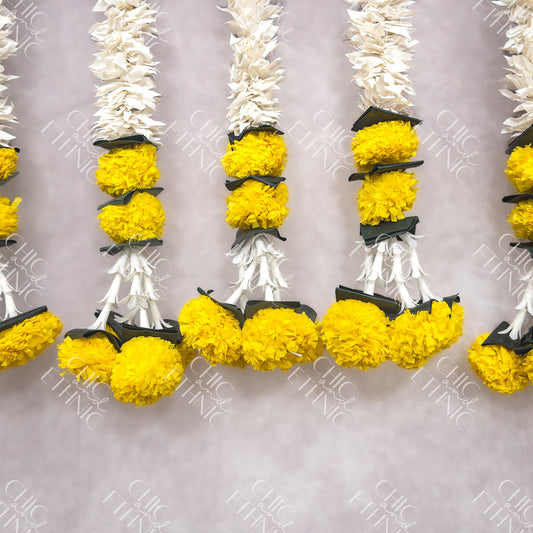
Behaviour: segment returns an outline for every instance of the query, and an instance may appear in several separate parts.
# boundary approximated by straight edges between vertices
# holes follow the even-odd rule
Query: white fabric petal
[[[283,70],[278,59],[271,57],[278,45],[278,19],[282,10],[280,6],[271,4],[269,0],[228,0],[228,6],[221,9],[231,15],[233,19],[228,22],[232,31],[230,42],[234,56],[229,85],[231,103],[228,108],[229,131],[238,135],[247,128],[262,125],[277,126],[281,117],[277,99],[273,95],[283,77]]]
[[[13,39],[9,37],[14,27],[16,19],[15,15],[3,5],[3,0],[0,0],[0,144],[7,145],[10,141],[14,139],[13,135],[6,131],[10,124],[15,124],[17,120],[13,113],[13,105],[5,94],[7,90],[6,83],[11,80],[16,78],[16,76],[6,75],[4,69],[3,62],[17,51],[18,47],[18,43]]]
[[[349,26],[346,35],[354,51],[347,55],[355,72],[352,79],[362,90],[359,106],[363,111],[371,105],[402,113],[408,112],[411,106],[410,99],[415,93],[412,83],[408,77],[408,72],[413,55],[412,49],[418,43],[410,37],[414,27],[409,20],[415,13],[411,8],[414,0],[346,0],[350,6],[348,10]]]
[[[144,0],[99,0],[92,11],[105,12],[106,19],[90,28],[90,35],[97,44],[99,49],[91,66],[91,70],[102,82],[96,93],[98,110],[95,115],[97,119],[97,134],[99,138],[113,139],[136,134],[145,136],[152,141],[156,142],[164,124],[152,118],[160,95],[155,89],[156,62],[148,44],[155,35],[155,25],[157,10]]]

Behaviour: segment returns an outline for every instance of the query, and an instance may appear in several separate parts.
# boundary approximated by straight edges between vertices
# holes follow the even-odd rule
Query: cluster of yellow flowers
[[[157,337],[140,336],[123,343],[119,351],[104,333],[98,333],[90,338],[72,338],[67,336],[58,349],[59,367],[73,373],[79,381],[99,382],[108,384],[115,397],[122,402],[139,405],[147,405],[157,402],[161,397],[171,395],[181,381],[185,368],[195,356],[195,351],[183,343],[177,345]]]
[[[324,341],[327,349],[339,365],[346,367],[356,366],[363,370],[376,367],[388,359],[407,369],[420,368],[433,356],[455,343],[461,337],[464,312],[460,303],[454,302],[451,307],[444,301],[432,301],[431,312],[425,311],[414,313],[407,309],[393,320],[389,319],[384,312],[374,304],[355,300],[340,300],[332,305],[325,316],[322,323]]]
[[[7,198],[0,196],[0,238],[4,239],[17,231],[18,223],[18,218],[17,209],[22,199],[17,197],[12,202]],[[13,175],[17,170],[17,164],[18,154],[15,148],[0,147],[0,183]]]
[[[153,195],[148,192],[140,192],[139,189],[151,188],[161,176],[156,164],[156,147],[149,143],[143,143],[114,148],[99,158],[99,167],[96,172],[97,182],[103,191],[115,197],[129,193],[134,192],[129,202],[124,205],[114,204],[105,206],[99,215],[101,228],[116,244],[162,237],[165,215],[161,202]]]
[[[242,330],[238,321],[231,312],[220,305],[207,296],[203,295],[188,302],[181,311],[178,320],[186,343],[197,350],[212,365],[221,364],[240,367],[250,366],[258,370],[267,371],[277,368],[287,370],[295,364],[315,361],[323,352],[323,346],[320,336],[320,325],[312,321],[307,315],[285,308],[272,308],[260,310],[251,318],[245,321]]]
[[[416,132],[409,122],[398,120],[379,122],[358,131],[352,140],[352,149],[356,166],[364,173],[370,172],[376,164],[381,165],[408,162],[416,153],[419,141]],[[417,181],[412,174],[402,171],[392,171],[379,174],[366,174],[363,185],[357,197],[358,207],[363,225],[375,225],[385,221],[394,222],[404,218],[404,212],[411,209],[416,198],[416,185]]]
[[[281,183],[274,186],[267,185],[255,180],[247,180],[227,197],[227,206],[226,219],[229,225],[237,229],[274,228],[281,226],[289,211],[286,205],[289,199],[287,186]],[[222,159],[222,163],[228,176],[237,179],[257,176],[280,177],[286,164],[287,158],[287,151],[283,138],[275,132],[265,131],[250,131],[240,140],[228,144],[226,153]]]

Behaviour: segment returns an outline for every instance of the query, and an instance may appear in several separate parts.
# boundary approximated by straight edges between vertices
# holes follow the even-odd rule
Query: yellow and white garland
[[[62,327],[60,320],[47,310],[45,306],[21,313],[16,306],[16,292],[11,286],[5,274],[7,264],[0,264],[0,296],[4,302],[4,311],[0,327],[0,371],[25,364],[39,355],[54,342]],[[6,83],[16,77],[4,72],[3,62],[17,51],[18,42],[10,37],[15,23],[15,15],[0,1],[0,186],[17,176],[18,149],[11,146],[15,138],[6,128],[17,122],[13,112],[13,105],[5,94],[7,90]],[[17,207],[22,200],[17,197],[12,201],[5,197],[0,196],[0,246],[7,247],[17,242],[9,237],[17,231],[18,221]]]
[[[513,138],[507,150],[509,157],[505,173],[518,192],[503,198],[504,202],[516,204],[508,217],[517,238],[526,240],[511,245],[533,250],[533,187],[533,6],[528,0],[500,0],[493,3],[503,8],[511,24],[506,33],[507,41],[503,48],[508,65],[505,88],[501,90],[502,94],[517,104],[512,117],[505,120],[502,133],[512,134]],[[531,334],[533,329],[523,332],[527,316],[533,314],[533,269],[522,278],[526,285],[516,309],[517,313],[511,323],[501,322],[493,332],[478,336],[469,351],[468,357],[474,371],[491,390],[504,394],[510,394],[523,389],[533,380],[533,340]]]
[[[238,231],[236,240],[229,254],[239,273],[231,294],[223,304],[203,291],[201,296],[188,302],[181,311],[178,319],[186,342],[211,363],[244,367],[248,365],[258,370],[289,369],[295,364],[313,361],[323,353],[323,346],[314,310],[297,302],[282,301],[282,296],[288,285],[280,270],[283,254],[275,245],[275,240],[281,238],[278,231],[288,213],[288,189],[282,176],[287,158],[287,150],[279,128],[280,110],[273,95],[283,74],[279,60],[273,57],[278,43],[278,23],[282,7],[270,0],[230,0],[224,11],[230,14],[231,41],[234,57],[229,84],[231,101],[228,111],[230,141],[222,162],[229,179],[225,184],[231,192],[227,199],[227,223]],[[251,300],[258,293],[263,296],[264,300]]]
[[[102,307],[96,314],[96,318],[87,328],[69,331],[59,349],[59,366],[75,374],[78,380],[107,383],[118,400],[139,405],[151,404],[172,393],[181,381],[185,367],[196,354],[182,342],[178,322],[162,319],[157,302],[159,298],[152,284],[153,267],[143,254],[148,247],[160,245],[166,215],[158,196],[163,189],[154,186],[161,176],[156,164],[157,141],[163,124],[152,117],[160,94],[155,91],[154,79],[156,62],[148,41],[154,37],[157,11],[150,2],[143,0],[99,0],[93,10],[105,13],[105,19],[91,27],[90,34],[98,47],[91,69],[101,82],[97,90],[97,145],[109,150],[99,158],[99,167],[96,173],[97,185],[113,199],[100,207],[100,226],[115,244],[101,249],[112,255],[120,255],[108,272],[113,278],[110,288],[100,303]],[[122,296],[121,287],[130,287]],[[123,314],[116,313],[123,307]]]
[[[347,55],[355,71],[353,80],[363,92],[359,106],[363,112],[354,125],[355,136],[351,145],[358,173],[351,175],[350,180],[360,179],[364,182],[357,196],[357,203],[361,218],[361,228],[366,256],[362,273],[358,280],[364,283],[363,291],[340,286],[337,290],[337,302],[331,306],[323,321],[323,337],[327,348],[339,365],[347,367],[357,366],[361,369],[375,368],[388,359],[407,369],[419,368],[435,355],[457,341],[462,332],[463,310],[457,297],[436,298],[428,286],[417,253],[418,237],[414,235],[419,218],[404,215],[414,205],[417,181],[410,169],[420,166],[422,161],[410,161],[416,154],[419,142],[415,127],[420,121],[407,115],[412,107],[410,99],[414,92],[408,73],[415,41],[411,38],[414,0],[348,0],[349,29],[346,34],[353,51]],[[398,300],[374,293],[379,284],[394,286]],[[416,286],[416,294],[410,287],[414,282]]]

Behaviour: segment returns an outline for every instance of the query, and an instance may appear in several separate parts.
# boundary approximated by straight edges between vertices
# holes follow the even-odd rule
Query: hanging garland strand
[[[509,156],[506,173],[518,193],[502,198],[503,202],[516,204],[508,217],[519,243],[511,243],[512,248],[521,248],[533,253],[533,71],[533,6],[528,0],[500,0],[493,3],[503,8],[511,24],[506,33],[507,41],[503,48],[508,65],[506,77],[506,87],[501,90],[502,94],[517,104],[513,116],[504,121],[503,134],[512,134],[513,138],[506,152]],[[524,389],[533,378],[533,326],[524,333],[524,325],[528,315],[533,315],[533,268],[522,279],[526,289],[521,293],[515,318],[510,323],[503,321],[492,332],[478,336],[469,351],[469,360],[475,372],[491,390],[504,394],[510,394]]]
[[[94,25],[89,32],[98,47],[91,69],[101,82],[97,90],[97,140],[94,144],[108,151],[98,159],[97,185],[113,199],[99,207],[100,226],[114,243],[100,250],[118,258],[108,272],[113,278],[110,288],[100,302],[102,308],[96,312],[96,318],[87,328],[69,331],[59,349],[59,366],[74,373],[78,380],[98,381],[108,384],[118,400],[139,405],[150,404],[173,392],[181,381],[184,369],[195,355],[194,351],[182,344],[178,322],[161,318],[157,302],[160,298],[152,283],[154,268],[144,254],[151,246],[161,246],[165,214],[158,196],[164,189],[154,186],[161,176],[156,164],[157,143],[163,124],[152,118],[159,96],[155,89],[156,61],[148,44],[154,37],[157,11],[149,2],[142,0],[99,0],[92,11],[105,13],[105,20]],[[128,289],[121,297],[121,290],[125,285]],[[116,312],[123,307],[123,315]]]
[[[353,51],[347,55],[355,71],[353,80],[361,90],[362,96],[359,106],[363,113],[354,123],[352,149],[358,172],[351,175],[349,181],[361,180],[363,184],[357,196],[357,204],[361,219],[360,232],[364,242],[365,256],[362,275],[356,280],[364,283],[363,291],[340,286],[336,290],[337,301],[329,309],[323,320],[323,336],[327,349],[341,367],[375,368],[388,359],[407,369],[419,368],[435,355],[455,343],[462,333],[463,311],[458,297],[436,298],[429,288],[417,254],[418,238],[415,233],[419,219],[415,216],[406,217],[404,213],[412,208],[416,197],[416,180],[411,170],[421,165],[423,161],[410,161],[416,154],[419,142],[415,128],[421,121],[409,115],[412,106],[410,99],[414,92],[408,73],[416,42],[411,37],[414,0],[348,0],[349,29],[346,34]],[[375,293],[378,285],[393,285],[397,299]],[[414,295],[411,287],[414,283],[417,289]]]
[[[0,263],[0,295],[4,303],[4,310],[0,328],[0,370],[23,365],[40,354],[55,341],[62,328],[61,321],[43,306],[21,314],[16,305],[16,291],[9,283],[8,263]],[[17,122],[13,114],[13,106],[5,94],[7,90],[6,83],[16,77],[5,73],[3,63],[17,51],[18,43],[11,37],[16,19],[14,14],[4,6],[2,0],[0,0],[0,187],[17,176],[17,162],[19,149],[11,146],[15,138],[6,128]],[[18,242],[10,237],[17,231],[18,223],[17,208],[21,201],[18,197],[11,201],[7,198],[0,196],[0,248],[9,247]]]
[[[229,179],[225,182],[228,190],[226,220],[238,233],[229,255],[238,270],[238,278],[225,302],[216,301],[210,293],[200,290],[201,296],[188,302],[181,311],[179,321],[186,341],[211,363],[244,367],[249,365],[258,370],[289,369],[295,364],[312,361],[323,353],[315,311],[299,302],[288,302],[281,299],[289,285],[279,269],[284,255],[276,246],[277,240],[285,240],[278,231],[288,213],[288,189],[282,176],[287,161],[287,150],[279,126],[280,113],[277,100],[273,95],[284,73],[278,59],[272,58],[278,44],[278,24],[282,7],[269,0],[229,0],[227,7],[222,9],[233,18],[229,23],[232,33],[230,41],[234,56],[229,85],[231,102],[228,109],[229,143],[222,162]],[[258,293],[262,296],[262,300],[251,300]]]

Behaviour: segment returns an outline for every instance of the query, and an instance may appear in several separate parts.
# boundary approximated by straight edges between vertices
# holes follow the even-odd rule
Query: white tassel
[[[397,241],[392,244],[392,250],[393,262],[390,281],[394,281],[399,294],[400,299],[402,306],[402,310],[407,307],[408,308],[415,306],[416,302],[411,297],[406,286],[406,279],[403,274],[402,259],[405,250],[401,242]]]
[[[383,263],[384,257],[388,252],[388,240],[382,241],[376,245],[376,253],[373,261],[372,268],[365,282],[364,292],[368,294],[373,295],[375,291],[375,285],[378,280],[384,280],[383,275]]]
[[[372,271],[373,262],[374,262],[376,246],[368,246],[364,245],[365,254],[365,258],[362,265],[362,272],[360,276],[355,281],[363,281],[367,279],[370,275]],[[354,252],[349,255],[351,256]]]
[[[21,313],[17,309],[15,301],[13,294],[15,291],[11,286],[8,281],[3,272],[7,265],[5,264],[0,264],[0,295],[3,295],[5,304],[5,312],[4,319],[12,318],[17,316]]]
[[[438,300],[430,290],[424,277],[427,274],[422,270],[417,252],[418,239],[422,238],[422,236],[416,236],[408,233],[402,236],[402,240],[408,245],[409,251],[409,271],[407,276],[407,280],[411,279],[415,279],[417,283],[421,300],[426,302],[433,299]]]
[[[528,274],[520,278],[523,281],[528,281],[527,287],[523,293],[519,302],[515,309],[519,312],[518,313],[507,329],[498,332],[504,334],[508,333],[511,339],[515,340],[521,337],[523,325],[527,314],[533,315],[533,268]]]

